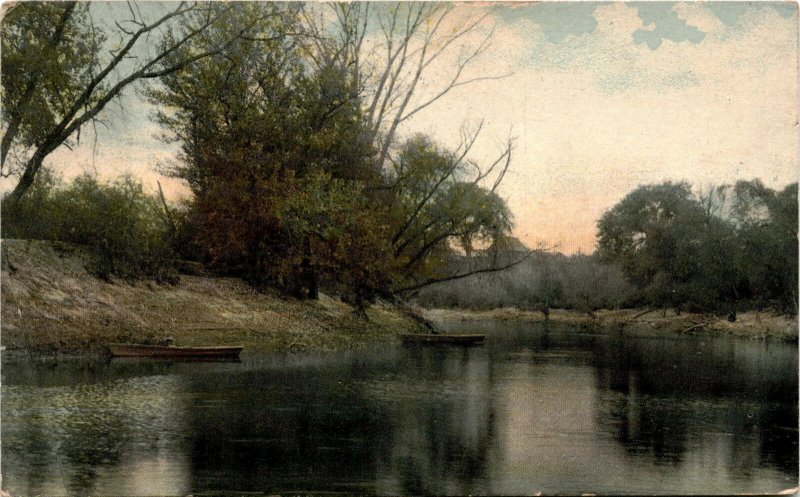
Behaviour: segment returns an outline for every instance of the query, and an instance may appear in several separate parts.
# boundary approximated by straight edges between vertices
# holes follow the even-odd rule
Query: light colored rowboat
[[[108,344],[109,353],[114,357],[139,357],[162,358],[238,358],[239,354],[243,348],[242,346],[226,346],[192,347],[162,346],[156,345],[134,344]]]

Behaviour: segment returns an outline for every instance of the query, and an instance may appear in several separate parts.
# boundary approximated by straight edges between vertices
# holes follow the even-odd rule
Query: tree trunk
[[[26,108],[33,95],[41,75],[41,66],[30,75],[24,91],[23,95],[18,103],[18,110],[12,114],[7,129],[3,136],[0,146],[0,170],[4,169],[7,155],[12,144],[20,128]],[[52,51],[59,45],[62,39],[65,28],[76,7],[77,3],[73,1],[66,4],[58,25],[44,50]],[[18,194],[12,194],[19,198],[25,190]]]
[[[300,268],[299,274],[298,289],[304,298],[315,300],[319,300],[319,287],[318,276],[311,260],[312,251],[311,246],[310,239],[307,238],[303,243],[303,251],[304,253]]]
[[[307,282],[308,298],[314,300],[319,300],[319,286],[318,277],[316,273],[313,269],[309,267],[308,272],[307,278]]]
[[[362,294],[360,289],[356,291],[354,306],[354,314],[360,319],[367,321],[369,320],[368,315],[366,311],[367,306],[367,302],[364,298]]]
[[[32,185],[37,174],[42,165],[45,155],[40,148],[26,164],[24,171],[17,184],[10,194],[9,198],[13,202],[19,200]]]

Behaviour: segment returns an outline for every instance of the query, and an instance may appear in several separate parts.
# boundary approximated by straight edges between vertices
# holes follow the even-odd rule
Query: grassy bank
[[[352,308],[341,302],[324,296],[318,301],[301,301],[257,292],[238,279],[183,275],[178,285],[168,286],[147,282],[102,281],[91,273],[92,262],[86,251],[74,246],[38,241],[2,240],[2,345],[9,350],[32,350],[38,352],[100,352],[108,342],[153,342],[172,337],[176,345],[214,345],[241,344],[249,351],[279,351],[334,350],[360,347],[380,340],[394,340],[399,332],[418,330],[417,326],[394,309],[387,307],[374,307],[368,311],[369,320],[365,321],[353,315]]]
[[[576,311],[560,310],[551,310],[547,319],[554,323],[579,326],[584,329],[602,331],[620,331],[634,335],[661,335],[665,333],[688,334],[724,335],[751,338],[793,341],[798,339],[798,321],[796,316],[789,316],[766,312],[748,312],[738,314],[736,322],[730,322],[724,317],[705,314],[685,313],[677,315],[672,311],[655,310],[650,312],[636,309],[624,309],[620,310],[602,310],[589,314]],[[544,322],[546,318],[542,312],[521,310],[514,308],[505,308],[486,311],[473,311],[457,309],[430,309],[425,311],[425,316],[434,322],[440,321],[501,320],[516,320],[539,323]]]

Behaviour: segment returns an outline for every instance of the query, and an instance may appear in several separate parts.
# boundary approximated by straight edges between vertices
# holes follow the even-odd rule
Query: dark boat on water
[[[109,344],[108,349],[112,357],[141,357],[152,358],[211,359],[237,359],[243,347],[241,346],[221,346],[199,347],[185,347],[154,345],[136,344]]]
[[[486,335],[478,334],[400,334],[402,341],[407,344],[442,344],[465,345],[473,345],[482,344]]]

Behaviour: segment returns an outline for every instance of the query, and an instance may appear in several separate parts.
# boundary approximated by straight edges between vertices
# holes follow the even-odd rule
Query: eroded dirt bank
[[[40,241],[2,240],[2,345],[9,350],[30,350],[38,352],[101,352],[108,342],[156,342],[172,336],[176,345],[244,345],[248,351],[278,351],[333,350],[358,347],[381,340],[395,340],[398,333],[418,330],[418,326],[393,308],[377,306],[368,311],[369,322],[353,316],[352,308],[337,300],[324,296],[318,301],[300,301],[256,292],[242,281],[232,278],[185,276],[174,286],[160,285],[150,282],[104,282],[91,274],[91,262],[86,252],[80,248]]]

